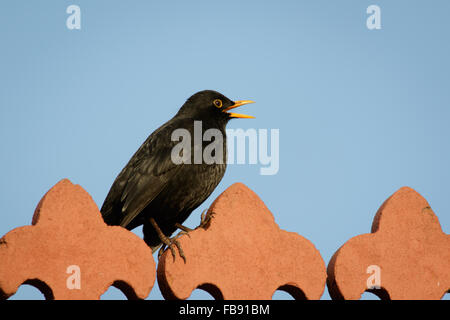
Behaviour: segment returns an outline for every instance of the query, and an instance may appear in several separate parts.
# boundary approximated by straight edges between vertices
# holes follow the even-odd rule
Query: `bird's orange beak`
[[[243,114],[240,114],[228,112],[226,112],[230,110],[247,104],[254,103],[254,101],[250,100],[238,100],[240,101],[235,101],[235,103],[231,106],[223,110],[225,112],[232,118],[255,118],[252,116],[247,115]]]

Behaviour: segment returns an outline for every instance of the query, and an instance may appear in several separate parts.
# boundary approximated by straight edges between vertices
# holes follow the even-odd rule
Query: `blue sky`
[[[439,218],[444,232],[450,233],[450,152],[449,147],[450,121],[450,49],[448,16],[450,1],[271,1],[132,1],[17,1],[5,0],[0,3],[0,141],[2,177],[0,181],[0,236],[17,227],[30,224],[34,209],[45,192],[64,177],[86,189],[100,207],[116,176],[134,152],[151,132],[171,117],[191,94],[204,89],[218,90],[233,100],[251,99],[257,102],[242,109],[243,113],[254,115],[254,120],[239,119],[231,121],[229,128],[280,129],[280,168],[277,175],[261,176],[258,165],[231,165],[215,193],[187,220],[187,226],[197,226],[201,211],[234,182],[243,182],[260,196],[272,212],[281,228],[299,233],[313,242],[327,262],[338,248],[354,235],[369,232],[374,214],[385,199],[402,186],[410,186],[425,197]],[[66,9],[71,3],[81,7],[81,30],[68,30]],[[371,3],[381,7],[381,30],[368,30],[366,9]],[[24,285],[14,298],[42,298],[36,290]],[[104,297],[123,297],[120,292],[112,288]],[[156,283],[149,299],[161,299]],[[196,291],[192,297],[207,298],[208,294]],[[330,298],[326,289],[322,299]]]

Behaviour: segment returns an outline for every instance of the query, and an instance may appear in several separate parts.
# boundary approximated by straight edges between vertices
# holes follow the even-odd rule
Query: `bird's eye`
[[[222,100],[218,99],[215,99],[213,103],[214,103],[214,104],[217,108],[221,108],[222,106]]]

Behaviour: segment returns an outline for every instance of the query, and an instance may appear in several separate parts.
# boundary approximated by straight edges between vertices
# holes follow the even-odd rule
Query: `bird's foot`
[[[180,256],[184,261],[186,264],[186,258],[184,254],[184,252],[180,244],[177,239],[182,235],[179,232],[177,235],[171,238],[169,238],[165,237],[165,239],[161,239],[163,243],[163,244],[161,248],[158,253],[158,260],[168,247],[170,250],[174,260],[175,260],[176,256],[176,254],[174,246],[177,248]]]
[[[201,220],[200,225],[195,229],[201,228],[206,229],[209,225],[211,221],[212,218],[214,218],[215,213],[212,211],[208,213],[208,209],[206,209],[202,212],[201,216]]]
[[[180,244],[179,243],[177,239],[179,236],[179,234],[171,238],[166,237],[164,234],[154,219],[155,218],[150,218],[149,221],[154,228],[158,236],[163,244],[161,248],[158,253],[158,260],[167,247],[170,249],[174,260],[175,260],[176,254],[175,250],[172,245],[175,245],[179,252],[180,256],[180,258],[181,256],[186,264],[186,258]]]

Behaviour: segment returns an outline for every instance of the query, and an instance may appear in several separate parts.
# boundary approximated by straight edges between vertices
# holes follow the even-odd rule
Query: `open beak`
[[[247,104],[254,103],[254,101],[250,100],[238,100],[240,101],[235,101],[234,105],[231,106],[223,110],[225,112],[232,118],[255,118],[252,116],[247,115],[243,114],[240,114],[236,113],[228,112],[230,110]]]

